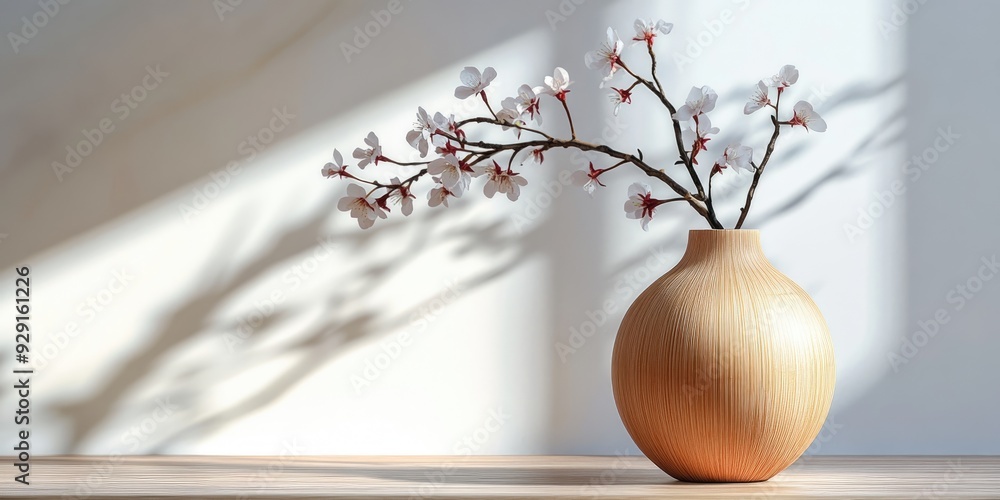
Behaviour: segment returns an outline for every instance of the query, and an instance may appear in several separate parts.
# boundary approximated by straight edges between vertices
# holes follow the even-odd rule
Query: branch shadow
[[[153,448],[154,452],[164,452],[166,446],[178,440],[217,429],[276,400],[298,381],[336,358],[337,354],[360,340],[404,326],[421,304],[391,318],[385,318],[372,308],[344,316],[338,310],[348,299],[358,301],[391,279],[396,269],[407,264],[416,255],[435,246],[458,243],[456,254],[518,248],[518,242],[502,236],[505,226],[500,222],[484,227],[471,223],[452,230],[434,231],[435,224],[444,214],[444,210],[429,210],[421,221],[387,220],[369,232],[353,228],[340,232],[326,233],[323,226],[334,206],[331,202],[308,219],[277,236],[274,245],[247,263],[235,268],[229,250],[243,244],[239,228],[233,229],[226,245],[220,245],[202,271],[206,285],[166,315],[168,319],[146,338],[150,339],[118,366],[103,385],[90,396],[54,404],[51,412],[69,422],[68,449],[77,450],[118,410],[125,405],[131,391],[148,379],[175,352],[203,339],[204,333],[214,329],[213,316],[239,292],[288,260],[314,249],[320,240],[332,241],[352,254],[365,254],[375,246],[392,239],[395,246],[395,254],[382,260],[366,258],[363,265],[352,271],[351,282],[365,284],[360,296],[357,290],[331,286],[327,295],[319,298],[331,312],[319,321],[297,329],[279,348],[251,349],[254,345],[268,342],[280,331],[287,330],[288,322],[302,312],[282,304],[255,329],[245,351],[237,352],[229,362],[214,362],[185,371],[174,377],[170,396],[182,407],[200,399],[211,383],[283,356],[295,356],[298,361],[274,375],[271,381],[243,401],[192,422],[185,422]],[[518,251],[486,271],[462,283],[470,290],[503,276],[523,255]],[[429,230],[403,231],[404,224],[423,223]],[[227,324],[224,331],[234,331],[236,324]]]

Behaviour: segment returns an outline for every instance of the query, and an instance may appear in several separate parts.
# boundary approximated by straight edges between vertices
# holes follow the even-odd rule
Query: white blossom
[[[634,25],[636,35],[632,39],[631,45],[644,42],[651,48],[654,40],[658,33],[668,34],[672,31],[673,23],[667,23],[661,19],[654,23],[652,20],[636,19]]]
[[[744,113],[748,115],[762,108],[771,104],[768,94],[768,87],[762,79],[758,83],[756,88],[748,103],[747,102],[744,108]]]
[[[340,199],[338,203],[338,209],[346,212],[350,212],[351,217],[357,219],[360,227],[363,229],[367,229],[373,226],[376,218],[381,218],[385,219],[387,215],[376,203],[369,199],[364,188],[357,184],[349,184],[346,190],[346,196]]]
[[[779,89],[783,89],[788,87],[797,82],[799,74],[798,70],[796,69],[794,65],[786,65],[781,68],[777,74],[770,78],[768,84],[772,87],[776,87]]]
[[[512,129],[516,137],[520,138],[521,132],[521,127],[526,123],[520,119],[521,115],[516,106],[516,102],[512,99],[507,98],[502,102],[503,107],[500,111],[496,112],[496,118],[502,125],[503,132]]]
[[[648,231],[648,225],[654,215],[656,207],[659,201],[651,198],[650,187],[644,183],[637,182],[630,185],[628,192],[629,197],[624,206],[627,219],[639,219],[641,226],[644,231]]]
[[[679,108],[673,116],[676,120],[683,122],[697,116],[708,112],[714,109],[718,96],[712,88],[707,85],[702,87],[692,87],[684,105]]]
[[[468,187],[471,181],[471,176],[469,170],[464,169],[459,159],[453,154],[449,154],[433,160],[428,164],[427,169],[428,174],[438,177],[441,184],[450,189],[457,185],[461,185],[463,190]]]
[[[382,150],[378,138],[374,132],[370,132],[364,141],[369,148],[356,148],[353,153],[353,157],[359,160],[358,166],[363,169],[368,165],[372,163],[377,164],[382,157]]]
[[[543,87],[533,88],[526,84],[524,84],[519,87],[517,96],[505,98],[502,102],[502,107],[516,110],[522,115],[527,114],[530,119],[534,119],[537,125],[542,125],[542,118],[540,114],[540,100],[538,96],[539,92],[543,91]]]
[[[591,162],[587,170],[580,170],[573,172],[570,179],[572,184],[575,186],[583,188],[588,195],[592,196],[598,186],[605,187],[605,185],[599,180],[599,176],[605,171],[602,169],[595,169],[593,163]]]
[[[753,152],[752,148],[737,143],[728,146],[721,157],[717,160],[713,169],[713,174],[720,172],[725,168],[730,167],[736,170],[745,170],[749,172],[753,172],[752,157]]]
[[[588,68],[598,70],[603,74],[602,87],[604,83],[612,79],[615,73],[620,66],[620,55],[624,45],[615,31],[610,26],[607,30],[607,38],[601,48],[595,51],[588,52],[585,57],[585,63]]]
[[[805,101],[800,101],[793,106],[794,117],[789,122],[791,126],[800,125],[809,130],[817,132],[823,132],[827,130],[827,125],[825,121],[819,114],[815,112],[811,104]]]
[[[392,194],[389,198],[401,206],[401,211],[404,216],[408,216],[412,213],[414,196],[411,192],[408,186],[403,185],[398,177],[393,177],[390,182],[391,184],[399,186]]]
[[[713,135],[719,133],[720,129],[717,127],[713,127],[709,116],[705,115],[700,115],[697,121],[697,128],[685,128],[682,132],[682,140],[684,145],[690,147],[690,152],[694,155],[703,150],[707,150],[706,143],[710,140],[709,135]]]
[[[431,142],[438,148],[442,148],[451,140],[438,132],[442,131],[446,132],[450,135],[460,140],[465,140],[465,135],[464,131],[460,129],[453,114],[446,116],[439,112],[436,112],[433,118],[434,123],[436,128],[435,133],[431,133]]]
[[[571,82],[567,71],[561,67],[556,67],[552,76],[546,76],[544,79],[545,87],[541,90],[545,94],[551,95],[564,102],[565,96],[569,91],[568,88]]]
[[[621,89],[612,87],[613,92],[609,93],[609,98],[614,105],[613,114],[617,116],[622,104],[631,104],[631,91],[628,89]]]
[[[420,157],[426,157],[429,148],[428,139],[432,133],[437,130],[437,125],[434,120],[430,117],[422,107],[418,107],[418,109],[413,129],[407,133],[406,139],[409,144],[420,152]]]
[[[484,195],[490,199],[498,192],[502,194],[506,194],[509,200],[516,201],[520,193],[520,186],[525,186],[528,182],[517,173],[511,171],[509,167],[504,171],[497,162],[493,160],[493,166],[481,166],[477,167],[477,171],[482,175],[487,175],[487,180],[484,186]]]
[[[456,98],[463,99],[476,95],[485,90],[497,75],[493,67],[488,67],[481,73],[478,68],[469,66],[464,68],[460,75],[463,85],[457,87],[454,94]]]
[[[544,157],[545,149],[541,147],[537,148],[527,148],[527,147],[519,150],[513,157],[512,163],[523,164],[529,160],[535,164],[542,164],[544,161]]]
[[[428,193],[428,205],[431,207],[435,207],[439,205],[449,206],[448,198],[460,198],[464,192],[465,188],[462,183],[459,183],[454,186],[449,188],[439,184]],[[434,180],[439,181],[439,179]]]
[[[326,163],[324,167],[321,170],[322,175],[328,178],[331,178],[335,176],[342,177],[347,177],[346,168],[343,163],[343,159],[341,154],[338,149],[334,149],[333,156],[333,161]]]

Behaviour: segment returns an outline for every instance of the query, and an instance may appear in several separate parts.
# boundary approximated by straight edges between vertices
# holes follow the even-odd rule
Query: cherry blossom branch
[[[679,158],[673,165],[683,164],[694,186],[690,190],[662,169],[655,168],[645,161],[641,148],[633,154],[602,144],[579,141],[567,97],[571,82],[565,69],[557,67],[541,88],[522,83],[514,96],[504,98],[495,112],[485,91],[497,75],[494,68],[465,67],[460,76],[462,84],[453,91],[456,99],[481,98],[490,114],[456,121],[454,115],[429,114],[419,106],[413,128],[406,133],[406,141],[424,157],[433,150],[437,157],[429,161],[399,162],[384,156],[378,136],[372,131],[352,154],[358,168],[384,163],[421,169],[401,181],[396,175],[388,183],[362,179],[347,170],[342,154],[334,148],[333,159],[320,170],[324,177],[356,180],[348,185],[336,208],[350,214],[364,230],[390,213],[389,202],[398,204],[404,217],[411,214],[415,197],[411,186],[423,177],[432,177],[435,186],[427,193],[429,207],[448,206],[449,198],[459,198],[470,188],[473,178],[484,177],[483,194],[490,199],[499,192],[515,202],[528,181],[512,168],[529,157],[541,165],[546,151],[557,148],[599,153],[617,161],[608,168],[590,166],[572,173],[571,181],[590,195],[603,186],[601,176],[628,163],[664,184],[677,195],[666,199],[655,198],[649,186],[639,181],[629,186],[625,212],[627,218],[636,219],[645,231],[658,206],[684,200],[715,229],[723,229],[714,209],[713,177],[728,169],[753,171],[753,179],[735,229],[741,229],[748,215],[757,186],[773,154],[782,125],[818,132],[826,131],[826,123],[805,100],[795,104],[790,120],[780,120],[779,105],[783,91],[798,81],[798,70],[792,65],[783,66],[776,75],[760,80],[743,113],[748,115],[765,107],[773,108],[771,119],[774,129],[759,166],[754,163],[752,148],[736,143],[729,144],[708,171],[707,193],[695,167],[709,149],[710,135],[719,133],[719,128],[712,125],[708,112],[714,110],[718,96],[709,86],[692,87],[682,107],[672,105],[658,76],[654,41],[658,36],[669,34],[673,26],[667,22],[636,19],[634,42],[646,42],[652,76],[643,78],[622,61],[623,43],[613,28],[608,28],[606,41],[598,50],[586,53],[585,65],[602,73],[604,83],[611,81],[619,68],[633,79],[626,88],[611,87],[615,115],[623,104],[631,104],[632,91],[639,85],[646,87],[669,112]],[[567,140],[541,130],[540,100],[544,94],[561,101],[571,135]],[[498,126],[515,133],[518,142],[509,143],[469,140],[463,127],[474,123]],[[505,170],[495,158],[502,153],[508,162]],[[777,97],[772,103],[769,89],[777,88]],[[536,134],[522,141],[522,132]],[[526,125],[534,119],[536,127]]]
[[[754,194],[760,179],[775,147],[777,139],[780,133],[780,129],[781,123],[778,119],[778,106],[780,102],[781,93],[779,90],[774,107],[774,114],[770,117],[774,128],[762,161],[759,166],[755,165],[753,180],[749,188],[744,206],[741,210],[741,214],[735,226],[735,229],[741,229],[750,209]]]
[[[634,165],[647,175],[658,179],[669,187],[684,200],[688,201],[695,210],[712,225],[712,221],[708,218],[708,210],[704,203],[663,171],[654,168],[645,162],[642,158],[616,150],[603,144],[594,144],[574,139],[567,140],[557,139],[526,141],[508,144],[499,144],[482,141],[464,140],[445,132],[439,132],[444,136],[461,144],[491,150],[494,154],[502,151],[517,150],[528,148],[539,148],[546,150],[557,148],[567,149],[574,148],[583,151],[591,151],[598,152]]]
[[[703,185],[694,167],[692,159],[686,150],[683,139],[683,133],[680,122],[673,116],[678,112],[666,96],[656,74],[656,58],[650,46],[649,51],[651,58],[651,67],[655,83],[638,75],[619,59],[617,64],[637,81],[651,91],[661,102],[667,108],[674,131],[675,140],[680,158],[688,172],[697,191],[697,198],[705,201],[708,221],[713,229],[723,229],[722,225],[715,214],[714,208],[706,197]]]

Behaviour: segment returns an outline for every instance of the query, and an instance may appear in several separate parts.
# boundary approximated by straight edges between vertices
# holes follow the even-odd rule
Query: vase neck
[[[759,230],[690,230],[687,248],[682,260],[690,262],[705,260],[714,260],[718,259],[729,260],[757,259],[766,260],[760,241]]]

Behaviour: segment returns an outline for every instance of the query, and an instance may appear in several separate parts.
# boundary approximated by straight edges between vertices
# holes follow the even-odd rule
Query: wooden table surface
[[[971,498],[1000,499],[1000,457],[805,457],[769,482],[749,484],[682,484],[665,475],[644,457],[523,456],[504,457],[157,457],[49,457],[32,459],[29,487],[4,478],[0,498],[197,498],[201,499],[264,498],[591,498],[621,499],[644,498]],[[11,477],[13,467],[7,466],[4,473]]]

